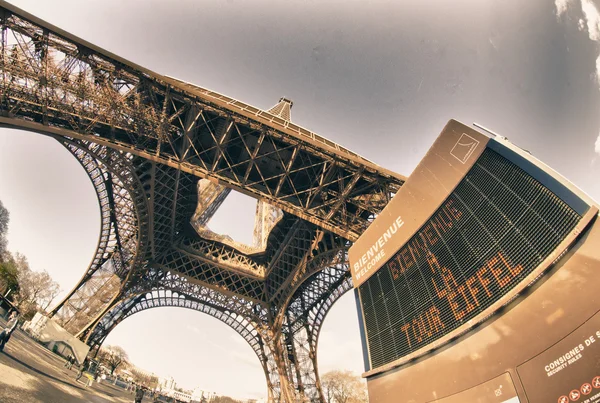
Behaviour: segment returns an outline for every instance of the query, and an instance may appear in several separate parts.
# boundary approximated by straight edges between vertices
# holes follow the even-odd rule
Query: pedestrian
[[[79,380],[87,369],[88,364],[88,360],[87,357],[84,361],[84,362],[80,367],[76,377],[76,381],[80,381]]]
[[[13,332],[17,326],[19,317],[17,311],[13,310],[9,317],[9,319],[5,328],[0,334],[0,352],[2,352],[6,344],[9,340]]]
[[[142,387],[141,386],[137,388],[135,395],[135,403],[141,403],[143,399],[144,395],[144,391]]]
[[[76,381],[79,381],[84,375],[86,379],[85,382],[85,386],[88,387],[92,385],[93,379],[93,374],[89,373],[91,366],[91,362],[90,360],[86,358],[83,364],[81,365],[76,377]]]
[[[68,369],[70,369],[72,364],[72,357],[70,354],[66,359],[64,366],[65,367]]]

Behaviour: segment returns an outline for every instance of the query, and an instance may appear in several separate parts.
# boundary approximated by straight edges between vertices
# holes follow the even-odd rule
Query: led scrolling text
[[[484,263],[474,274],[463,281],[457,280],[451,270],[441,265],[436,256],[429,251],[440,239],[441,235],[447,232],[463,217],[463,213],[456,208],[452,200],[448,200],[431,220],[421,230],[418,235],[405,245],[387,264],[394,280],[397,280],[416,264],[417,259],[424,256],[432,273],[430,279],[437,298],[441,301],[448,304],[456,321],[460,321],[482,303],[481,296],[493,297],[494,293],[493,283],[498,285],[496,293],[509,284],[524,268],[520,265],[511,265],[504,253],[500,251]],[[440,316],[440,310],[434,302],[429,308],[425,309],[411,320],[402,324],[399,329],[405,334],[408,345],[412,348],[412,344],[420,344],[437,335],[446,329],[447,325]],[[435,279],[433,274],[438,274],[441,281]]]

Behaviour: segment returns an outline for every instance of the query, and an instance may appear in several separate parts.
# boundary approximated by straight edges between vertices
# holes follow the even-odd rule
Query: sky
[[[599,0],[403,0],[289,0],[285,2],[226,0],[12,0],[13,4],[114,53],[153,70],[203,86],[267,110],[283,96],[293,99],[292,120],[394,171],[409,175],[450,118],[482,124],[533,154],[565,176],[596,200],[600,200],[600,9]],[[73,157],[54,140],[26,132],[0,129],[0,198],[11,213],[9,249],[26,254],[34,270],[47,269],[65,291],[73,287],[92,258],[98,238],[100,210],[89,179]],[[240,397],[258,397],[266,395],[266,385],[260,364],[249,346],[232,330],[214,318],[184,309],[162,308],[138,313],[117,326],[105,343],[123,345],[136,365],[163,375],[173,375],[183,387],[196,387]],[[318,351],[320,373],[336,368],[363,372],[355,305],[350,292],[333,307],[323,326]],[[232,194],[220,214],[211,221],[211,227],[243,241],[250,236],[255,206],[244,196]]]

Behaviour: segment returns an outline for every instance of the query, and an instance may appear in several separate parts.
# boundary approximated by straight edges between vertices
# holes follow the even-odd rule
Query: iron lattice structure
[[[252,346],[266,373],[270,401],[323,401],[316,364],[316,345],[323,320],[334,301],[351,288],[346,251],[397,191],[406,178],[382,168],[348,150],[291,122],[291,101],[284,98],[267,112],[208,90],[145,69],[97,47],[0,0],[1,54],[0,125],[54,136],[80,161],[96,189],[101,211],[101,230],[96,254],[80,281],[50,313],[68,330],[97,349],[113,328],[126,318],[145,309],[168,306],[194,309],[218,318],[238,332]],[[211,231],[207,224],[232,188],[258,199],[253,245],[245,245]]]

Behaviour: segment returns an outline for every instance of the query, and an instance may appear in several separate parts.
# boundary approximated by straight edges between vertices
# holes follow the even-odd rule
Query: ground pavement
[[[100,403],[133,403],[133,394],[110,384],[94,382],[91,387],[86,388],[84,383],[75,381],[76,369],[69,370],[64,367],[65,360],[49,351],[31,339],[20,330],[16,330],[0,355],[0,403],[77,403],[81,402]],[[0,329],[4,328],[6,322],[0,319]],[[149,398],[145,399],[144,403],[150,402]]]

